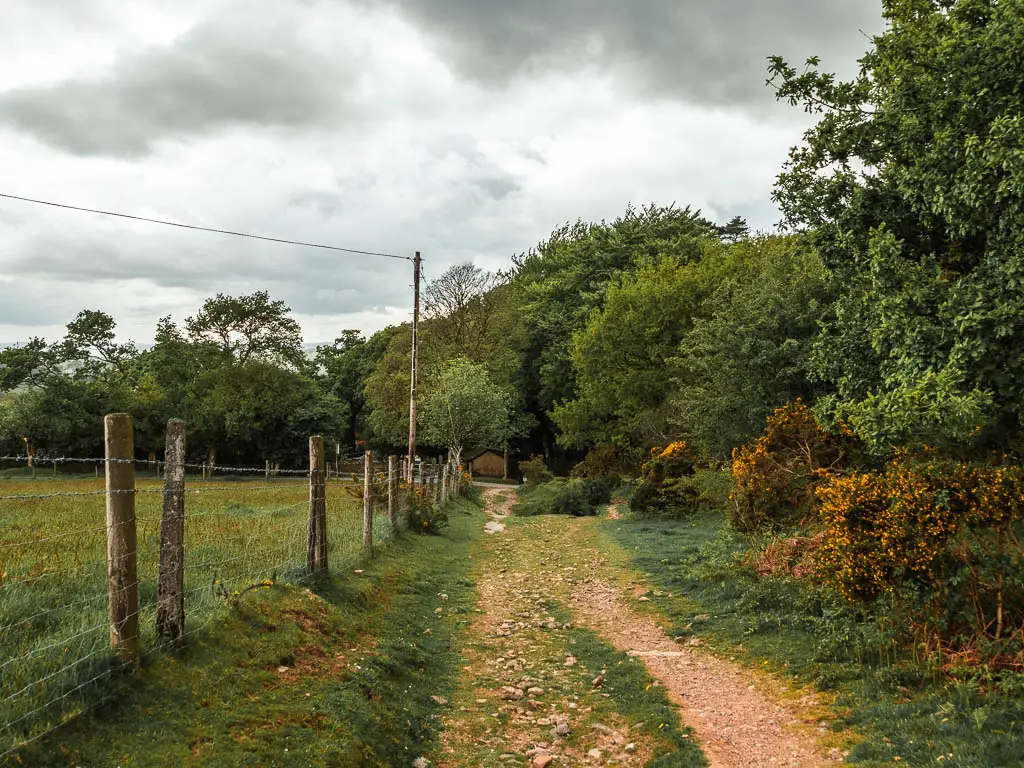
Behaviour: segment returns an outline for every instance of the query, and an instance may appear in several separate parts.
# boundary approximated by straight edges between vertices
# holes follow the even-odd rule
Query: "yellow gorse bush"
[[[818,489],[818,512],[825,527],[824,540],[815,557],[818,574],[850,600],[871,600],[885,594],[909,610],[914,624],[934,628],[945,643],[972,648],[980,636],[997,641],[1024,628],[1024,468],[960,462],[932,455],[914,456],[900,454],[881,472],[835,477]]]
[[[818,480],[818,469],[835,465],[842,455],[838,442],[821,428],[810,409],[800,399],[777,409],[768,417],[764,433],[752,442],[733,451],[731,467],[735,485],[731,500],[735,503],[731,521],[738,530],[748,531],[793,521],[810,513],[814,505],[813,487]]]
[[[967,565],[983,553],[972,550],[964,536],[969,529],[984,529],[995,535],[1005,529],[1008,543],[1013,542],[1011,524],[1024,520],[1024,468],[1013,466],[986,466],[939,459],[923,460],[900,455],[879,474],[861,473],[835,479],[818,489],[819,513],[829,532],[818,555],[820,571],[850,599],[871,598],[892,589],[897,579],[912,579],[929,586],[938,586],[938,581],[947,579],[948,559]]]

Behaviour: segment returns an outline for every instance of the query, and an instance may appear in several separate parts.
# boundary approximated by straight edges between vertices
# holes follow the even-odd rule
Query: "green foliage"
[[[717,233],[723,241],[733,243],[742,241],[750,236],[750,229],[745,219],[740,216],[736,216],[724,225],[716,227]]]
[[[92,457],[102,446],[102,419],[107,412],[127,410],[133,403],[133,388],[138,382],[138,356],[134,345],[113,342],[115,321],[103,312],[83,311],[67,325],[67,334],[61,341],[49,344],[37,337],[21,347],[13,347],[0,351],[0,383],[14,389],[0,404],[0,449],[13,454],[25,453],[27,437],[41,454],[52,455],[81,452]],[[138,444],[145,446],[146,440],[143,434]]]
[[[641,475],[630,498],[630,508],[638,517],[651,518],[678,517],[690,514],[696,510],[699,497],[699,492],[692,482],[696,469],[693,453],[685,442],[677,441],[663,449],[654,449],[650,459],[643,465]]]
[[[686,436],[701,453],[716,460],[726,459],[732,450],[758,434],[774,408],[802,397],[810,401],[816,393],[809,379],[809,358],[813,341],[833,296],[820,260],[801,237],[758,237],[730,247],[730,264],[678,348],[678,355],[670,360],[674,388],[671,397],[670,423]]]
[[[667,418],[666,399],[671,383],[671,373],[665,361],[674,356],[704,297],[712,288],[709,271],[699,260],[700,249],[691,254],[692,265],[670,257],[642,267],[606,289],[603,307],[592,314],[585,327],[574,335],[571,360],[576,380],[576,398],[555,405],[551,416],[562,432],[558,440],[569,447],[582,448],[590,445],[612,443],[626,445],[642,444],[664,435]]]
[[[581,221],[561,227],[535,249],[516,258],[513,287],[520,310],[523,331],[521,368],[516,380],[526,408],[540,420],[542,429],[547,429],[546,416],[557,404],[572,401],[576,393],[572,361],[574,334],[584,328],[592,312],[602,307],[608,287],[643,264],[662,258],[684,263],[700,258],[702,238],[715,237],[714,225],[689,208],[648,206],[640,210],[631,209],[611,223],[588,224]]]
[[[391,340],[400,332],[398,328],[388,327],[367,339],[357,330],[346,330],[330,345],[318,346],[314,362],[316,379],[320,385],[348,407],[348,426],[343,444],[351,449],[367,429],[367,417],[366,384],[375,367],[386,354]]]
[[[593,481],[574,479],[557,478],[549,482],[531,489],[526,493],[521,493],[518,501],[513,507],[513,514],[520,516],[555,515],[569,515],[579,517],[596,515],[599,506],[610,500],[610,492],[607,487]]]
[[[846,416],[878,454],[890,451],[893,444],[931,442],[956,447],[972,447],[978,425],[989,444],[1006,445],[1015,440],[1024,414],[1024,359],[1017,353],[1024,341],[1024,262],[1019,255],[1024,236],[1024,99],[1017,64],[1024,50],[1021,1],[950,0],[942,2],[883,2],[890,29],[875,39],[857,78],[847,84],[817,70],[817,58],[802,72],[775,57],[770,67],[781,97],[823,115],[781,173],[775,195],[790,224],[811,229],[824,262],[847,295],[837,306],[817,347],[815,370],[838,391],[819,406],[830,416]]]
[[[407,524],[409,530],[421,534],[436,535],[449,524],[449,519],[445,510],[437,506],[425,493],[415,492],[411,498],[411,502],[407,510]]]
[[[512,435],[511,410],[511,395],[491,380],[485,368],[464,358],[457,358],[428,373],[429,384],[419,407],[418,416],[422,438],[426,443],[447,448],[454,463],[460,465],[463,449],[479,449],[505,445]]]
[[[581,493],[589,505],[596,508],[607,504],[611,501],[612,495],[612,488],[610,484],[601,478],[584,478],[579,480]]]
[[[199,312],[186,320],[186,327],[191,341],[198,344],[211,344],[230,360],[243,364],[253,361],[264,361],[284,366],[301,367],[307,362],[301,347],[301,329],[297,321],[289,316],[290,310],[282,301],[271,300],[267,291],[258,291],[253,294],[233,297],[220,294],[206,300]]]
[[[524,480],[524,488],[531,489],[543,484],[551,482],[555,476],[546,466],[543,456],[532,455],[527,461],[523,461],[519,463],[519,468]]]
[[[617,488],[622,482],[622,475],[627,474],[634,475],[641,462],[641,455],[639,451],[623,448],[616,446],[605,445],[590,449],[583,460],[573,467],[570,474],[572,477],[591,478],[599,479],[606,483],[610,488]]]
[[[0,352],[0,375],[3,386],[16,388],[0,403],[0,449],[10,453],[23,453],[27,436],[41,455],[102,456],[102,419],[107,412],[132,412],[136,428],[135,443],[137,450],[161,452],[166,421],[173,416],[188,421],[190,452],[199,453],[214,448],[223,460],[261,462],[265,460],[300,462],[306,457],[306,441],[310,434],[340,435],[348,419],[347,406],[310,377],[298,336],[298,327],[283,304],[261,293],[236,298],[220,296],[207,301],[197,315],[189,320],[187,337],[168,317],[158,321],[153,348],[139,353],[133,342],[117,342],[115,320],[99,311],[82,311],[68,325],[64,338],[52,344],[40,339]]]

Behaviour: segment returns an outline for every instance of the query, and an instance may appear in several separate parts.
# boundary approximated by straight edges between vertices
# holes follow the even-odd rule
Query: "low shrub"
[[[894,459],[882,472],[833,477],[817,491],[818,511],[825,526],[825,536],[817,557],[818,574],[850,600],[866,602],[883,597],[910,623],[925,644],[943,643],[946,651],[967,649],[980,658],[996,659],[1019,668],[1024,667],[1024,544],[1024,468],[962,462],[933,455],[902,455]]]
[[[411,502],[407,511],[408,530],[424,534],[435,534],[448,525],[449,521],[447,513],[438,507],[424,489],[418,489],[411,495]]]
[[[519,500],[513,507],[513,513],[520,516],[553,515],[591,516],[597,515],[597,504],[592,503],[584,486],[585,480],[558,478],[546,484],[539,486]]]
[[[607,504],[611,501],[613,488],[608,481],[603,478],[586,478],[579,481],[581,491],[588,504],[595,508]]]
[[[684,441],[677,441],[662,449],[656,448],[651,451],[651,458],[641,467],[641,475],[630,498],[630,508],[637,516],[647,518],[668,518],[681,516],[697,510],[700,493],[693,482],[696,471],[693,453]]]
[[[598,479],[604,482],[613,490],[621,484],[624,476],[633,475],[641,462],[641,457],[634,452],[617,446],[600,446],[590,450],[582,461],[575,465],[570,473],[570,477],[585,479]]]
[[[554,480],[555,478],[554,474],[547,468],[542,455],[531,455],[529,460],[520,462],[519,469],[523,476],[525,489],[529,491]]]

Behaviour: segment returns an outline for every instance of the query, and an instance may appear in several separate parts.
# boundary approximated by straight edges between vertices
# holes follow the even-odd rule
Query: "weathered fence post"
[[[327,569],[326,512],[326,497],[324,473],[325,464],[324,441],[323,436],[311,436],[309,440],[309,515],[307,535],[307,567],[310,572]]]
[[[180,643],[184,630],[184,523],[185,519],[184,496],[185,422],[179,419],[172,419],[167,422],[163,501],[161,524],[156,628],[159,635],[176,644]]]
[[[363,521],[363,546],[368,550],[372,550],[373,539],[372,535],[373,513],[373,477],[372,454],[371,450],[366,450],[364,456],[364,474]]]
[[[137,660],[139,651],[139,606],[137,572],[137,539],[135,509],[134,437],[132,419],[129,414],[109,414],[104,418],[106,469],[106,519],[110,633],[111,644],[123,661],[130,662]]]
[[[269,459],[265,461],[265,481],[268,482],[270,481],[271,472],[271,468]]]
[[[393,533],[397,531],[398,526],[397,505],[398,500],[397,485],[397,457],[391,455],[388,459],[388,514],[391,527]]]

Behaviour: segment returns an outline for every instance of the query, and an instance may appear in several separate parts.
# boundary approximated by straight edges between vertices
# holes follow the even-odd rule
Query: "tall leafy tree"
[[[679,345],[678,355],[668,361],[673,384],[668,422],[711,459],[727,459],[732,449],[759,434],[773,409],[801,397],[810,403],[821,391],[810,380],[810,358],[813,343],[834,297],[824,269],[816,253],[798,237],[760,237],[732,246],[728,271],[721,272],[694,323]]]
[[[1024,413],[1024,265],[1024,95],[1019,64],[1024,57],[1023,0],[885,0],[883,7],[890,25],[864,57],[859,76],[847,83],[819,70],[816,58],[800,71],[776,57],[770,66],[780,97],[822,116],[781,173],[775,195],[790,225],[811,229],[822,258],[844,293],[817,348],[817,373],[838,388],[822,405],[823,412],[847,417],[878,451],[912,440],[966,447],[978,436],[1006,446],[1018,436]]]
[[[460,465],[465,449],[502,448],[512,435],[511,402],[510,394],[491,380],[485,368],[466,359],[460,358],[446,362],[431,372],[429,392],[423,399],[421,408],[422,438],[426,443],[448,449],[451,460]]]
[[[0,441],[10,451],[22,450],[25,437],[33,441],[39,451],[50,455],[67,453],[94,456],[102,447],[102,420],[105,413],[132,409],[137,353],[134,344],[115,342],[116,323],[110,316],[98,311],[85,310],[67,324],[64,338],[52,344],[37,338],[21,347],[9,348],[0,353],[0,380],[4,389],[13,390],[4,401],[0,423]],[[146,436],[140,435],[139,446],[147,445]]]
[[[318,347],[315,361],[318,379],[322,387],[347,406],[348,422],[343,444],[352,448],[356,439],[366,431],[368,413],[366,394],[367,380],[377,365],[387,352],[392,338],[399,332],[397,327],[388,327],[367,339],[358,330],[346,330],[332,344]]]
[[[592,314],[585,327],[574,334],[572,352],[575,398],[555,405],[551,415],[561,431],[560,443],[580,450],[595,445],[617,444],[625,446],[664,442],[669,434],[667,398],[671,388],[671,374],[666,361],[676,355],[679,345],[713,285],[707,260],[683,264],[672,257],[643,267],[607,288],[603,307]],[[706,247],[718,246],[709,240]]]
[[[528,410],[538,419],[545,454],[551,455],[557,430],[548,415],[557,404],[569,402],[576,396],[572,362],[573,335],[585,326],[591,313],[603,306],[608,286],[652,259],[667,255],[683,263],[700,258],[702,239],[717,236],[713,224],[689,208],[650,206],[640,209],[629,208],[624,215],[610,223],[587,224],[581,221],[561,227],[533,250],[514,259],[514,286],[522,320],[522,362],[516,381]]]
[[[220,294],[207,300],[197,314],[186,319],[186,327],[190,339],[196,343],[210,343],[218,347],[228,359],[243,364],[253,361],[263,361],[299,368],[307,362],[302,349],[301,327],[290,315],[290,310],[283,301],[271,299],[266,291],[259,291],[252,294],[235,297]]]
[[[750,236],[750,231],[749,226],[744,218],[737,215],[724,225],[718,227],[717,231],[722,240],[729,243],[734,243],[742,241]]]

